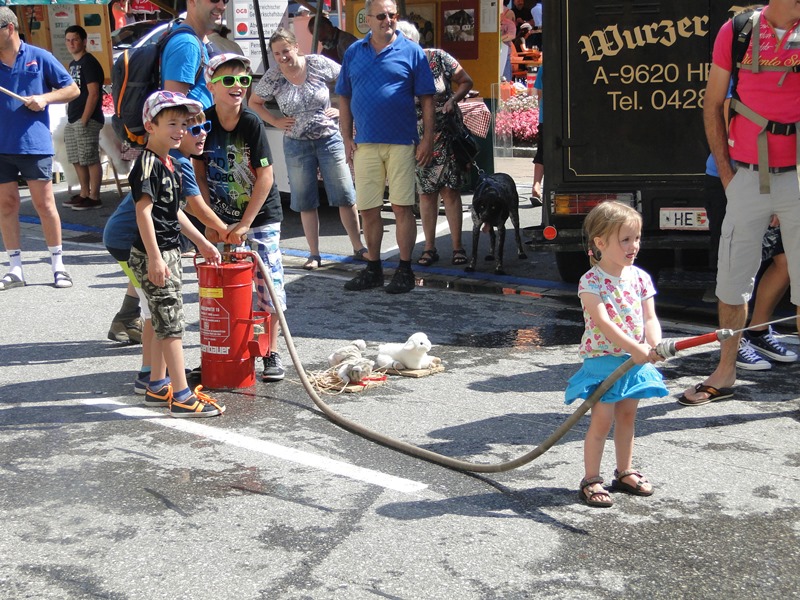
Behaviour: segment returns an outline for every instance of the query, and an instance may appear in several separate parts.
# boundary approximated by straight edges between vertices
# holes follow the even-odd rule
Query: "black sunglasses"
[[[189,127],[188,128],[189,133],[194,137],[198,137],[202,132],[209,133],[212,127],[211,121],[208,120],[201,124],[197,124]]]
[[[381,13],[377,15],[370,15],[374,18],[381,22],[387,19],[393,20],[397,17],[397,13],[393,13],[389,12],[387,13]]]

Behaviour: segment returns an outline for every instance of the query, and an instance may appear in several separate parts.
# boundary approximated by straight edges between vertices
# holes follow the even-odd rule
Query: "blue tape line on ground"
[[[104,229],[91,226],[67,223],[62,222],[61,226],[63,230],[77,231],[82,232],[87,232],[102,233]],[[19,219],[21,223],[37,224],[41,224],[39,217],[20,215]]]
[[[463,276],[468,279],[481,280],[512,285],[519,285],[533,287],[542,287],[561,290],[572,291],[576,289],[576,285],[560,282],[525,278],[506,275],[496,275],[492,273],[486,273],[476,272],[466,273],[463,269],[436,267],[427,267],[423,270],[415,271],[415,274],[422,273],[431,273],[452,276]],[[322,261],[362,264],[367,264],[350,257],[342,257],[341,255],[321,254]],[[287,256],[307,257],[309,252],[287,249],[281,252]],[[383,261],[383,265],[390,268],[396,268],[399,263],[390,261]]]

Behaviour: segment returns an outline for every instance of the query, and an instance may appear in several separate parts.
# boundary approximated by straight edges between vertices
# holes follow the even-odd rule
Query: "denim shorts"
[[[350,171],[345,158],[344,145],[341,136],[338,132],[331,136],[315,140],[302,140],[284,137],[284,149],[291,192],[291,209],[296,212],[314,210],[319,207],[319,194],[317,178],[317,169],[320,172],[330,206],[351,206],[355,204],[355,191]]]
[[[0,184],[12,182],[17,182],[20,176],[26,181],[36,180],[47,181],[52,179],[52,156],[48,155],[34,155],[0,154]]]

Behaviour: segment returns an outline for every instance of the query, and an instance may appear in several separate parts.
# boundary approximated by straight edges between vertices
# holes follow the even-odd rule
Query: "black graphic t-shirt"
[[[248,109],[244,109],[235,128],[227,132],[221,125],[214,106],[204,113],[213,126],[206,141],[203,157],[206,165],[211,208],[223,222],[230,224],[240,221],[250,201],[256,179],[256,169],[273,165],[272,157],[265,129],[260,117]],[[277,186],[274,181],[264,203],[251,226],[255,227],[282,221],[282,209]]]
[[[100,84],[100,96],[92,114],[91,119],[103,124],[105,120],[102,110],[102,87],[104,80],[104,71],[98,60],[91,54],[87,52],[81,59],[70,61],[69,68],[70,74],[80,89],[80,95],[74,100],[68,103],[67,108],[68,123],[74,123],[82,117],[88,97],[88,83],[96,83]]]
[[[176,173],[171,159],[167,155],[165,163],[157,154],[146,148],[135,163],[128,178],[133,198],[137,203],[145,195],[149,196],[153,201],[152,219],[159,249],[163,251],[180,247],[179,237],[181,229],[178,219],[180,196],[180,175]],[[143,252],[146,252],[140,232],[137,232],[137,237],[132,246]]]

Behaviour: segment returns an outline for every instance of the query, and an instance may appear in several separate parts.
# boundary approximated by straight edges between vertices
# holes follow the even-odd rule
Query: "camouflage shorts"
[[[166,263],[170,272],[170,276],[163,287],[158,287],[152,284],[147,276],[148,268],[148,255],[133,247],[127,263],[140,283],[147,299],[149,308],[152,315],[152,324],[158,339],[171,338],[182,338],[184,331],[184,315],[182,299],[182,266],[179,248],[161,252],[162,257]]]

